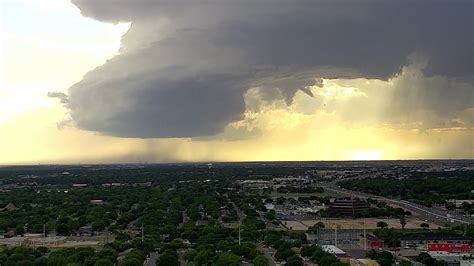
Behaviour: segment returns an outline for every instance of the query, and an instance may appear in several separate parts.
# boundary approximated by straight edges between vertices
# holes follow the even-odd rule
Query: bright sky
[[[342,118],[341,110],[346,110],[346,116],[362,110],[355,108],[347,111],[345,105],[349,99],[369,97],[367,93],[376,84],[381,90],[390,91],[403,77],[386,82],[365,80],[325,80],[322,88],[312,88],[314,99],[299,91],[291,106],[285,106],[283,101],[254,109],[250,108],[253,100],[250,92],[246,97],[248,108],[245,119],[228,126],[223,134],[214,137],[190,139],[139,139],[111,137],[75,128],[68,120],[68,111],[55,99],[48,98],[47,93],[51,91],[67,93],[69,87],[82,79],[85,73],[104,63],[118,53],[121,36],[126,33],[130,24],[115,25],[103,23],[81,16],[79,10],[67,0],[1,0],[0,118],[0,164],[34,163],[129,162],[199,161],[296,160],[360,160],[438,158],[473,158],[472,146],[465,147],[466,139],[472,139],[472,130],[441,129],[424,132],[411,128],[396,128],[377,121],[377,116],[368,116],[373,123],[363,123]],[[376,99],[372,110],[382,110],[389,99]],[[248,136],[250,132],[255,132],[255,136],[242,138],[241,130]]]
[[[113,25],[101,23],[82,17],[76,7],[65,0],[49,0],[45,1],[27,0],[2,0],[1,5],[1,31],[2,47],[1,51],[0,108],[0,124],[4,123],[25,112],[40,107],[50,107],[55,103],[46,96],[48,91],[61,91],[66,92],[68,87],[81,79],[86,72],[103,63],[114,55],[120,47],[120,37],[128,30],[129,25]]]

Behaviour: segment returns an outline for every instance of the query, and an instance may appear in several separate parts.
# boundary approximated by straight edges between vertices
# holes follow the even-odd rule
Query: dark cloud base
[[[316,78],[364,78],[387,79],[397,74],[408,62],[408,57],[415,53],[430,59],[424,69],[426,76],[438,75],[451,79],[473,80],[472,21],[473,2],[460,0],[448,1],[310,1],[306,0],[208,1],[96,0],[73,0],[84,15],[106,22],[132,21],[132,27],[122,40],[121,53],[105,64],[87,74],[83,80],[70,88],[67,104],[75,124],[80,128],[114,136],[148,138],[161,137],[191,137],[213,135],[221,132],[226,125],[241,118],[245,110],[244,93],[250,88],[255,86],[281,89],[289,104],[295,91],[316,82]],[[445,98],[467,91],[446,89],[440,92]],[[409,101],[410,93],[402,91],[394,101]],[[425,108],[438,108],[428,102]],[[426,97],[430,99],[430,91],[426,89]],[[336,69],[332,74],[324,69]]]

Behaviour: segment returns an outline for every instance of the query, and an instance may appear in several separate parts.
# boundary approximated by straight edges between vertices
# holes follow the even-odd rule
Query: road
[[[391,204],[416,213],[420,214],[425,220],[433,222],[437,224],[443,225],[447,223],[470,224],[474,222],[468,217],[464,217],[458,214],[450,213],[449,212],[433,208],[430,208],[423,206],[410,202],[402,200],[396,200],[374,195],[361,192],[344,189],[337,186],[333,183],[328,183],[320,185],[326,190],[350,196],[356,196],[362,198],[369,198],[376,199],[380,201],[384,201]]]
[[[277,265],[276,261],[274,260],[273,255],[276,251],[274,250],[270,247],[268,247],[262,243],[258,243],[257,245],[257,249],[261,252],[263,253],[267,260],[269,266],[273,266]]]
[[[234,209],[236,212],[239,219],[239,223],[242,224],[246,217],[246,216],[234,202],[231,202],[232,206],[233,204]]]
[[[185,266],[186,264],[185,254],[186,250],[182,249],[180,249],[177,251],[178,255],[178,261],[180,266]]]
[[[145,263],[143,264],[146,266],[154,266],[156,265],[156,261],[157,261],[159,257],[159,253],[157,252],[151,252],[150,255],[150,257],[146,259]]]

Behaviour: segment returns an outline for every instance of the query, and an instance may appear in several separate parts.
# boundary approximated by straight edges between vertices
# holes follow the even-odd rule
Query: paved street
[[[184,266],[186,265],[185,254],[186,250],[182,249],[180,249],[177,251],[178,255],[178,261],[180,266]]]
[[[144,265],[147,266],[154,266],[156,265],[156,261],[157,261],[159,257],[159,253],[157,252],[152,252],[151,251],[150,256],[145,262]]]
[[[268,263],[269,266],[273,266],[277,265],[277,262],[274,260],[273,255],[276,251],[270,247],[268,247],[265,245],[261,243],[258,243],[257,245],[257,249],[262,252],[267,259]]]

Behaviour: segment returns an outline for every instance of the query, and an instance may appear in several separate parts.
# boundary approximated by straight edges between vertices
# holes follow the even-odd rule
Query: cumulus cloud
[[[408,63],[408,56],[416,52],[428,58],[421,72],[427,76],[440,76],[447,79],[473,80],[472,25],[472,1],[457,0],[453,1],[386,1],[346,2],[298,0],[294,1],[278,0],[237,1],[191,0],[72,0],[85,16],[107,22],[132,22],[130,30],[122,39],[120,54],[87,74],[84,79],[70,88],[67,106],[76,125],[80,128],[115,136],[148,138],[159,137],[190,137],[214,135],[223,131],[226,126],[243,118],[246,108],[244,96],[250,88],[259,88],[266,100],[283,99],[290,105],[295,94],[299,89],[312,96],[310,86],[321,86],[320,78],[333,79],[369,78],[386,80],[398,74]],[[444,98],[455,93],[470,93],[467,89],[455,91],[445,88],[440,92]],[[400,90],[396,96],[402,101],[411,97],[410,92]],[[397,108],[405,108],[404,103],[394,103]],[[432,92],[426,90],[427,103]]]

